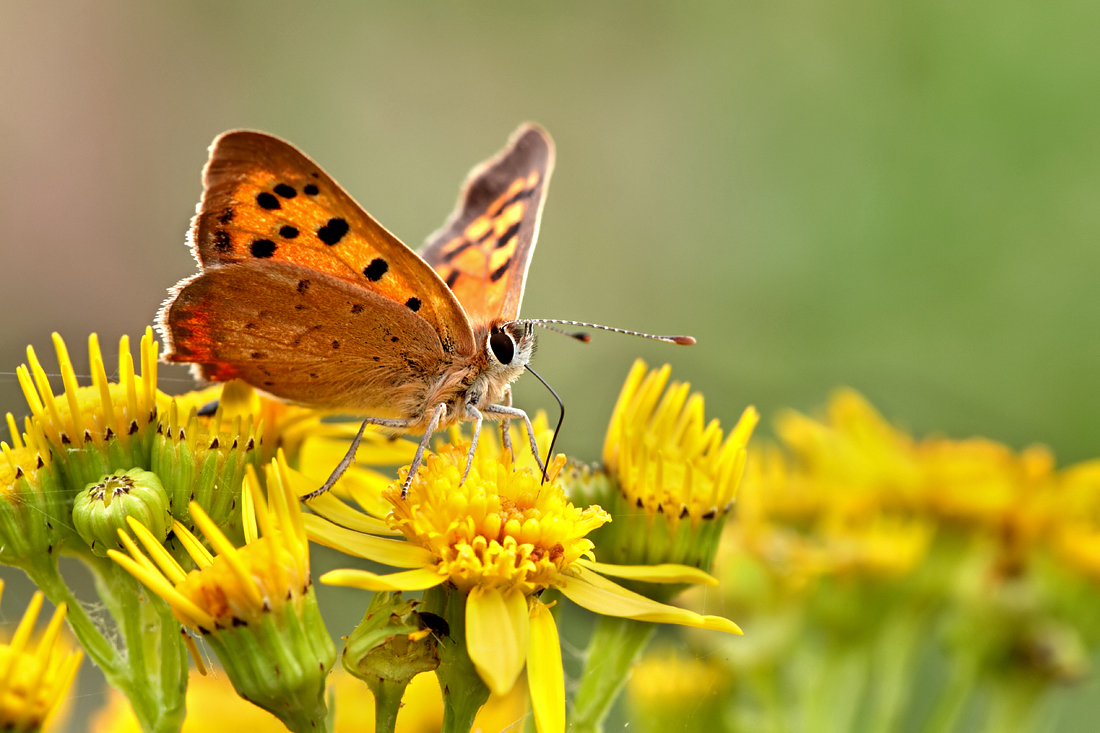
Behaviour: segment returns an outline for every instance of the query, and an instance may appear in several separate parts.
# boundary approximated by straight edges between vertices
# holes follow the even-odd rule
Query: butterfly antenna
[[[669,343],[683,345],[691,345],[696,343],[696,339],[690,336],[678,335],[657,335],[578,321],[553,319],[525,319],[530,323],[558,331],[545,324],[557,324],[609,331],[622,334],[636,336]],[[575,334],[559,331],[583,341],[588,342],[587,334]]]
[[[541,322],[532,321],[533,324],[548,330],[553,331],[585,343],[588,343],[592,340],[590,334],[583,332],[570,332],[563,329],[560,329]]]
[[[535,376],[550,392],[558,403],[560,411],[559,419],[552,438],[546,461],[544,462],[543,467],[542,482],[545,483],[547,476],[547,471],[553,454],[553,450],[564,419],[564,414],[565,410],[563,401],[549,384],[536,372],[528,365],[524,367]]]

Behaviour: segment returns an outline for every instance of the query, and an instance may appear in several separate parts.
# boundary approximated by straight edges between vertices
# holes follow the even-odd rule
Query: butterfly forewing
[[[448,359],[430,325],[406,308],[375,293],[313,269],[277,261],[233,264],[211,269],[182,284],[164,314],[178,361],[196,362],[203,377],[218,381],[239,378],[280,398],[318,408],[368,413],[380,416],[409,416],[423,401],[428,385],[425,375],[439,375]]]
[[[474,169],[463,186],[456,209],[444,226],[430,237],[419,253],[452,290],[471,319],[482,322],[498,318],[509,320],[518,317],[528,268],[537,237],[542,208],[554,161],[554,145],[547,132],[537,125],[527,124],[518,130],[501,153]]]
[[[404,308],[430,325],[445,352],[467,354],[474,352],[470,324],[457,299],[424,261],[369,216],[339,185],[293,146],[264,133],[239,131],[223,134],[215,140],[204,174],[205,192],[191,232],[194,251],[204,270],[235,264],[291,263],[362,288]],[[177,351],[182,340],[176,336]]]

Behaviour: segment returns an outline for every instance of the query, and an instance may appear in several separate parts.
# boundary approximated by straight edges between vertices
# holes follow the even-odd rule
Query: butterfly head
[[[535,340],[533,325],[523,321],[505,321],[493,324],[489,327],[484,343],[485,350],[489,365],[489,370],[494,376],[498,376],[509,382],[518,377],[529,361],[534,350]]]

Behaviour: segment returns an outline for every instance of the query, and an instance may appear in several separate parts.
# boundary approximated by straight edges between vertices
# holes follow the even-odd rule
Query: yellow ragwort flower
[[[577,478],[574,490],[608,508],[615,520],[594,538],[602,558],[613,563],[655,566],[665,563],[682,564],[706,570],[710,567],[726,519],[734,503],[747,461],[747,443],[759,419],[755,408],[748,407],[727,437],[716,419],[705,421],[703,395],[691,392],[689,383],[669,383],[670,366],[649,371],[642,360],[635,361],[616,403],[605,439],[603,454],[607,474],[614,479],[613,486],[604,481],[602,493],[590,493],[583,488],[586,483],[600,488],[600,481]],[[683,589],[670,586],[658,595],[668,596]]]
[[[122,530],[118,533],[130,556],[111,549],[107,555],[167,602],[178,620],[187,628],[205,635],[241,696],[277,715],[292,730],[310,729],[325,719],[324,684],[335,662],[335,650],[318,610],[311,581],[307,539],[297,496],[289,493],[286,461],[280,453],[266,469],[267,501],[251,466],[245,480],[243,518],[245,545],[236,548],[197,503],[190,506],[191,516],[217,554],[212,554],[178,519],[173,529],[197,568],[187,572],[147,529],[131,518],[130,527],[145,549],[144,553]]]
[[[603,459],[609,473],[618,479],[620,488],[631,504],[652,514],[663,513],[670,519],[690,519],[693,527],[700,521],[726,512],[732,507],[746,462],[746,445],[759,418],[755,408],[748,407],[726,440],[717,418],[705,423],[703,395],[690,392],[690,384],[674,382],[667,390],[671,369],[669,365],[650,371],[642,360],[636,360],[616,403],[605,439]]]
[[[64,604],[57,608],[48,626],[35,643],[31,641],[35,624],[43,602],[43,594],[37,591],[10,641],[0,645],[0,730],[17,732],[37,731],[44,727],[71,685],[83,658],[83,651],[69,650],[66,644],[58,640],[67,608]],[[3,583],[0,579],[0,596],[3,589]]]
[[[655,622],[674,623],[740,633],[728,619],[701,615],[652,601],[619,586],[595,572],[588,533],[609,519],[600,507],[579,508],[571,505],[556,478],[565,461],[560,455],[552,464],[546,484],[531,466],[517,468],[488,431],[482,435],[467,480],[461,482],[469,444],[446,444],[427,458],[410,487],[407,500],[400,499],[400,479],[384,493],[393,510],[387,521],[403,535],[404,541],[375,535],[382,518],[358,514],[332,497],[311,506],[324,516],[305,516],[310,539],[348,553],[409,570],[384,576],[363,570],[335,570],[322,577],[322,582],[371,590],[422,590],[446,584],[468,595],[464,612],[468,656],[490,690],[501,695],[511,689],[526,663],[535,716],[540,732],[565,730],[565,692],[560,648],[555,620],[538,594],[553,587],[580,606],[598,613]],[[622,573],[636,579],[668,582],[669,574],[662,571],[649,578],[646,568],[599,565],[601,574]],[[695,568],[680,567],[674,577],[679,581],[714,582]],[[301,487],[303,495],[311,489],[308,483]]]
[[[108,555],[167,601],[182,624],[202,634],[256,622],[272,612],[277,613],[286,606],[299,604],[310,587],[308,546],[301,523],[298,501],[289,501],[282,492],[272,491],[268,507],[255,475],[251,472],[245,482],[253,510],[253,521],[245,523],[246,545],[235,548],[196,503],[191,506],[192,516],[218,555],[212,555],[198,538],[177,521],[173,528],[198,568],[186,572],[143,525],[132,520],[130,526],[144,547],[148,557],[128,536],[120,535],[131,556],[112,550]],[[285,478],[286,465],[277,461],[278,468],[269,471],[269,481],[280,483],[280,471]]]

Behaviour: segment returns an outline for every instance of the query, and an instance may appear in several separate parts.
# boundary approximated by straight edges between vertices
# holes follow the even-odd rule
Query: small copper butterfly
[[[524,124],[500,153],[471,171],[453,214],[416,254],[372,218],[325,171],[290,144],[265,133],[232,130],[215,138],[203,176],[205,190],[188,237],[201,272],[177,284],[159,313],[158,326],[167,345],[166,361],[193,363],[196,377],[219,382],[238,378],[278,398],[315,408],[370,416],[364,421],[396,432],[425,434],[405,482],[406,491],[433,432],[461,421],[474,421],[473,452],[484,420],[523,419],[535,458],[542,466],[527,413],[511,405],[510,385],[527,367],[535,342],[533,326],[560,322],[603,329],[594,324],[554,320],[520,320],[518,316],[555,154],[551,136],[536,124]],[[330,488],[354,458],[358,437],[342,463],[316,495]],[[694,343],[690,337],[652,337],[677,343]]]

